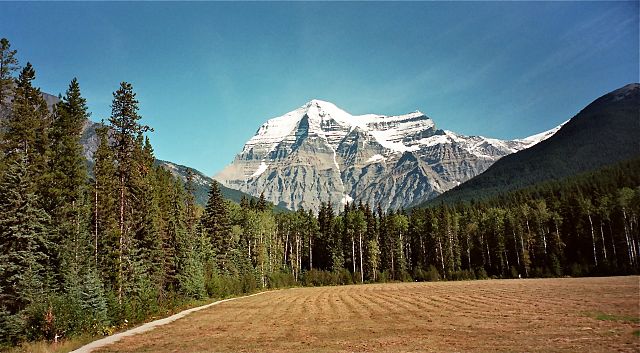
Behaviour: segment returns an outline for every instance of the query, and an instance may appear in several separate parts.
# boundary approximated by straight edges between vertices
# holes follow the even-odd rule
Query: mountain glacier
[[[302,208],[317,211],[321,202],[331,202],[336,209],[346,202],[361,202],[384,210],[397,209],[434,197],[482,172],[501,157],[532,146],[554,134],[560,127],[523,139],[502,140],[477,136],[465,136],[451,131],[437,129],[433,120],[419,111],[397,116],[370,114],[354,116],[327,101],[313,100],[282,116],[270,119],[262,125],[231,163],[214,177],[225,186],[257,196],[263,192],[268,201],[295,210]]]

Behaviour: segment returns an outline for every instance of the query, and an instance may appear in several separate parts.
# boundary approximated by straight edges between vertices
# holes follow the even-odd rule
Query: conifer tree
[[[29,177],[33,182],[34,190],[45,190],[47,186],[44,182],[45,174],[41,172],[45,170],[49,153],[48,130],[50,123],[50,114],[45,101],[39,89],[33,86],[33,81],[36,76],[32,64],[28,63],[21,71],[16,83],[12,108],[11,112],[7,118],[2,120],[2,129],[5,133],[2,142],[2,148],[5,158],[8,158],[8,162],[20,155],[26,155]]]
[[[269,205],[265,197],[264,192],[261,192],[260,196],[257,202],[256,207],[258,211],[266,211],[269,209]]]
[[[140,167],[134,158],[134,152],[137,146],[136,139],[139,135],[151,130],[148,126],[139,124],[141,117],[138,113],[138,102],[131,83],[122,82],[119,89],[113,93],[112,112],[109,119],[110,127],[113,131],[114,149],[117,166],[119,207],[118,216],[119,233],[118,246],[118,302],[122,302],[125,271],[134,272],[134,267],[125,268],[127,264],[134,264],[130,257],[134,251],[131,235],[129,231],[136,220],[131,219],[134,207],[131,195],[132,180]]]
[[[173,185],[175,181],[173,177],[169,177],[168,185],[163,188],[157,186],[156,171],[153,164],[155,159],[149,139],[139,133],[136,139],[131,161],[136,168],[132,171],[129,188],[131,199],[136,200],[135,207],[131,207],[129,227],[131,228],[132,246],[136,251],[140,265],[140,270],[146,273],[155,285],[157,293],[164,295],[165,283],[162,263],[163,259],[163,236],[160,236],[160,224],[161,212],[159,208],[157,191],[173,193]],[[174,200],[175,203],[181,200]]]
[[[97,150],[94,155],[93,210],[92,228],[94,251],[94,262],[98,268],[102,278],[110,286],[116,286],[118,267],[117,259],[118,241],[118,224],[117,220],[118,210],[118,202],[116,197],[118,189],[115,158],[108,139],[108,129],[104,124],[96,129],[99,141]]]
[[[249,199],[244,195],[242,195],[241,198],[240,205],[242,209],[248,209],[250,208]]]
[[[185,190],[177,180],[174,181],[170,203],[171,209],[168,215],[170,235],[164,239],[164,253],[165,273],[168,279],[164,282],[171,283],[170,275],[175,273],[175,284],[184,295],[198,299],[204,298],[206,294],[205,281],[205,270],[201,250],[199,246],[200,242],[196,232],[195,225],[188,224],[195,221],[195,206],[192,191],[192,177],[189,172]],[[173,179],[169,174],[169,179]]]
[[[82,147],[80,140],[83,127],[89,115],[87,111],[86,101],[81,95],[78,81],[74,78],[61,102],[57,104],[50,132],[51,144],[51,159],[49,160],[48,173],[44,176],[47,187],[43,190],[45,210],[51,215],[54,229],[54,236],[53,240],[58,245],[58,251],[52,254],[56,273],[61,274],[61,257],[65,251],[72,259],[77,259],[78,252],[84,253],[87,249],[79,249],[80,244],[84,246],[90,246],[91,242],[84,239],[88,237],[88,209],[86,201],[86,188],[88,176]]]
[[[51,141],[50,179],[48,185],[51,211],[67,204],[76,204],[83,198],[88,177],[86,168],[86,164],[83,154],[83,148],[80,140],[84,125],[90,115],[87,110],[86,101],[81,94],[78,81],[74,78],[71,82],[67,91],[61,102],[56,105],[54,117],[52,122],[50,135]]]
[[[10,341],[14,343],[23,334],[26,327],[25,317],[19,314],[29,305],[41,299],[48,291],[46,273],[48,252],[51,247],[49,240],[49,218],[45,211],[39,207],[33,189],[32,182],[29,178],[27,159],[21,152],[17,154],[0,182],[0,274],[0,311],[4,311],[7,316],[0,320],[0,341]]]
[[[197,209],[194,193],[195,195],[195,186],[193,181],[194,175],[193,171],[191,169],[187,169],[187,173],[185,185],[186,197],[186,206],[187,228],[188,232],[195,235],[196,229],[196,220],[197,222],[196,207]],[[241,200],[246,200],[245,196],[243,195]]]
[[[219,185],[216,181],[213,181],[209,193],[209,198],[204,211],[201,221],[201,225],[203,230],[210,240],[215,258],[215,262],[219,270],[224,270],[227,256],[230,246],[230,233],[231,229],[229,216],[226,205],[226,202],[222,195]]]
[[[15,56],[17,52],[16,50],[11,50],[11,46],[9,40],[5,38],[1,38],[0,41],[0,117],[5,116],[10,97],[14,94],[12,92],[14,83],[13,80],[13,74],[18,68],[18,61]]]

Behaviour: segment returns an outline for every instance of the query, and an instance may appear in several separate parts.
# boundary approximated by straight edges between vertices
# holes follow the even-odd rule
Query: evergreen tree
[[[119,227],[118,254],[118,301],[122,303],[124,280],[125,276],[131,276],[135,271],[145,271],[132,261],[131,256],[136,252],[129,232],[137,220],[132,219],[135,207],[132,196],[132,184],[137,172],[143,167],[133,156],[138,146],[136,139],[142,134],[151,130],[148,126],[139,124],[138,103],[132,85],[126,82],[122,82],[119,89],[113,93],[112,112],[109,121],[113,134],[115,158],[117,162],[117,170],[119,194],[119,202],[118,223]]]
[[[219,184],[213,180],[209,193],[209,198],[201,220],[201,227],[210,240],[215,257],[215,261],[216,265],[219,270],[224,270],[230,245],[230,233],[231,229],[229,215],[227,209],[226,202],[220,190]]]
[[[51,144],[51,157],[49,161],[48,172],[45,176],[46,189],[42,191],[45,210],[51,215],[54,232],[53,242],[59,245],[56,252],[52,254],[54,269],[57,274],[61,274],[61,262],[65,252],[69,258],[78,259],[78,252],[84,253],[88,249],[79,249],[79,246],[91,246],[91,241],[85,241],[88,236],[88,209],[86,201],[88,175],[80,141],[83,126],[89,115],[87,111],[86,101],[81,95],[78,81],[73,78],[66,93],[61,102],[57,104],[50,132]],[[88,264],[76,264],[83,267]]]
[[[118,223],[117,219],[118,211],[118,204],[116,196],[118,191],[115,157],[109,143],[107,126],[103,125],[96,129],[99,141],[97,149],[94,155],[94,166],[92,227],[94,251],[94,261],[105,284],[113,287],[117,286],[118,261]]]
[[[7,316],[0,320],[0,341],[6,341],[14,343],[24,335],[26,328],[26,318],[19,314],[31,304],[41,299],[49,291],[46,286],[48,282],[46,269],[48,257],[48,252],[51,246],[49,239],[49,218],[45,211],[40,208],[33,192],[32,182],[29,178],[27,159],[22,153],[18,153],[6,172],[0,185],[0,274],[0,311],[4,311]]]
[[[256,205],[257,210],[260,211],[266,211],[269,209],[269,205],[264,195],[264,192],[261,192],[260,196]]]
[[[29,177],[33,182],[34,190],[45,190],[48,186],[45,182],[45,175],[46,165],[49,155],[48,131],[50,123],[50,114],[45,101],[39,89],[32,85],[35,78],[35,71],[29,62],[20,73],[17,80],[11,113],[7,118],[2,120],[1,128],[5,133],[2,143],[2,150],[8,164],[12,160],[26,156]]]
[[[6,111],[10,98],[13,94],[13,74],[18,68],[18,62],[15,56],[17,52],[16,50],[11,50],[11,46],[9,40],[5,38],[1,38],[0,41],[0,117],[3,117],[7,113]]]

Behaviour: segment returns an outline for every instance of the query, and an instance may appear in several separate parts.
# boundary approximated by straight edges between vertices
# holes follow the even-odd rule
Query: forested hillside
[[[13,345],[25,340],[66,338],[85,333],[102,336],[154,316],[166,315],[173,308],[198,299],[216,298],[268,288],[298,285],[326,285],[397,280],[420,280],[608,274],[625,274],[638,272],[640,197],[640,165],[636,159],[602,171],[536,187],[482,203],[385,213],[361,205],[347,204],[339,215],[330,204],[323,204],[318,215],[302,210],[292,213],[276,213],[264,199],[242,199],[238,205],[223,198],[219,185],[213,182],[205,209],[198,208],[192,195],[193,181],[188,179],[185,186],[168,171],[156,165],[147,125],[143,125],[133,85],[122,81],[113,94],[111,117],[98,131],[99,141],[91,178],[87,172],[80,142],[82,126],[88,114],[79,81],[72,79],[63,98],[51,112],[35,84],[36,72],[29,62],[20,68],[7,39],[1,40],[0,105],[5,117],[1,125],[0,164],[0,345]],[[3,97],[13,97],[12,105]]]
[[[424,204],[452,203],[458,201],[484,198],[549,180],[558,180],[572,175],[597,169],[611,164],[640,156],[640,84],[634,82],[602,96],[591,103],[565,124],[550,138],[532,147],[504,157],[499,160],[483,173],[429,201]]]

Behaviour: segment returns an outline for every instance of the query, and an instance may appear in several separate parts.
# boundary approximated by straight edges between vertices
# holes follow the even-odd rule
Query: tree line
[[[216,181],[212,184],[205,208],[195,204],[191,174],[184,183],[154,163],[154,152],[148,136],[151,128],[141,123],[138,100],[131,84],[123,81],[113,94],[111,115],[97,131],[99,143],[89,170],[80,141],[83,125],[90,116],[77,79],[73,79],[60,101],[50,110],[35,83],[35,70],[29,62],[21,69],[8,41],[2,38],[0,52],[0,345],[13,345],[25,340],[53,340],[81,334],[105,335],[155,315],[162,315],[190,302],[251,292],[259,289],[301,285],[315,286],[389,281],[440,280],[637,273],[640,248],[639,218],[640,212],[640,162],[636,160],[560,182],[548,183],[488,200],[405,211],[383,212],[362,204],[331,205],[323,202],[318,215],[306,210],[278,214],[263,196],[256,200],[244,198],[239,204],[225,200]]]

